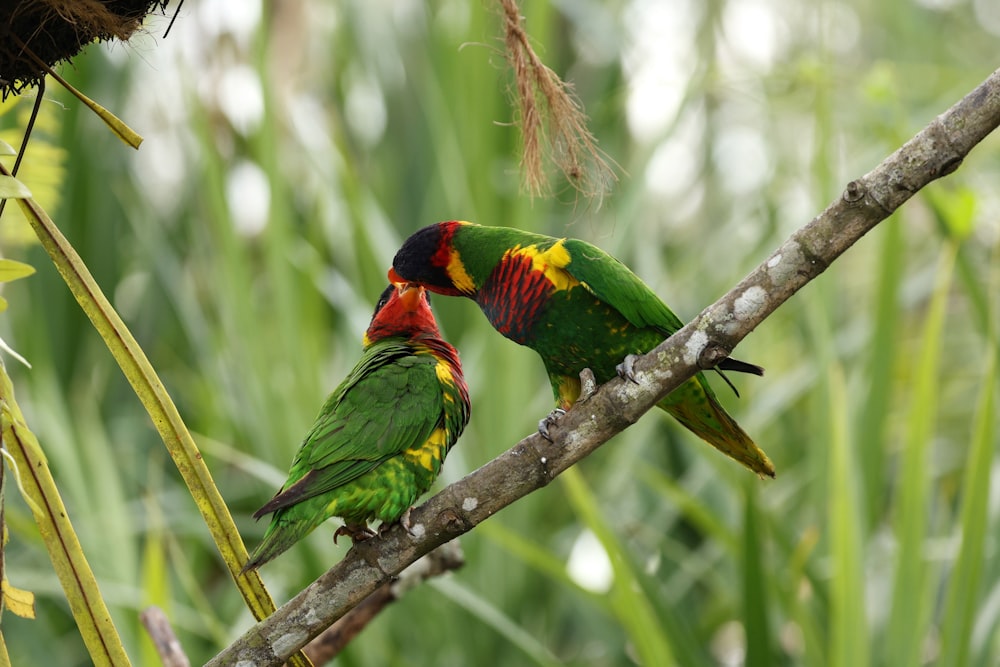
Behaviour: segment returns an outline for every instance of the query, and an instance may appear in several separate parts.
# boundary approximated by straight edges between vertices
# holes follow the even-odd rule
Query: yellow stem
[[[169,453],[191,493],[230,572],[248,607],[256,619],[260,620],[273,613],[275,606],[257,571],[240,573],[248,558],[248,553],[230,514],[197,447],[172,401],[139,345],[100,289],[82,260],[43,209],[32,199],[17,199],[20,207],[76,299],[103,339],[150,416]],[[302,666],[311,664],[304,655],[298,654],[290,660],[290,664]],[[8,175],[5,168],[0,164],[0,174]]]
[[[12,384],[0,362],[0,422],[4,446],[16,464],[13,469],[18,478],[18,485],[28,502],[42,538],[64,590],[79,631],[95,665],[124,666],[131,664],[69,518],[39,443],[25,423],[14,397]]]

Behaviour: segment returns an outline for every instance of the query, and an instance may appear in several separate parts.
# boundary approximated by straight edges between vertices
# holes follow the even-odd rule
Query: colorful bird
[[[470,415],[470,399],[456,350],[441,338],[425,288],[401,282],[385,288],[363,340],[363,356],[348,376],[328,398],[297,453],[283,488],[253,516],[274,515],[260,545],[255,549],[243,571],[254,569],[288,549],[331,516],[341,517],[345,523],[333,537],[345,534],[356,540],[372,536],[366,524],[376,518],[385,526],[400,520],[408,530],[408,509],[436,480],[446,455],[465,427]]]
[[[619,374],[632,379],[632,356],[647,352],[682,327],[682,322],[628,267],[598,248],[581,240],[551,237],[509,228],[483,226],[461,221],[448,221],[425,227],[408,238],[397,253],[389,272],[390,280],[415,282],[439,294],[468,297],[476,302],[496,330],[508,338],[538,352],[544,363],[557,403],[556,414],[567,409],[578,399],[581,389],[579,373],[589,367],[600,384]],[[721,405],[701,372],[657,404],[695,434],[760,475],[774,476],[773,464]],[[719,364],[719,369],[762,374],[761,367],[728,358]],[[540,431],[546,436],[548,418],[540,423]]]

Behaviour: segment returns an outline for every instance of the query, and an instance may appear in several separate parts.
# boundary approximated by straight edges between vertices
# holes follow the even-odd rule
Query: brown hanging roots
[[[545,159],[554,163],[578,192],[586,197],[599,199],[610,190],[617,177],[587,127],[587,119],[570,86],[543,63],[532,48],[522,24],[522,18],[515,0],[499,0],[504,12],[506,56],[513,70],[523,143],[521,164],[525,189],[533,196],[547,194],[548,188]]]
[[[125,41],[140,27],[145,16],[155,9],[165,9],[168,0],[4,0],[0,5],[0,98],[19,93],[24,89],[38,83],[45,75],[48,68],[79,53],[84,46],[96,40],[109,40],[113,38]]]

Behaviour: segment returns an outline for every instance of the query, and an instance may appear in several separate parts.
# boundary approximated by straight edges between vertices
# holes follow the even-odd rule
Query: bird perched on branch
[[[442,295],[465,296],[476,302],[495,329],[508,338],[536,351],[542,357],[558,407],[538,428],[547,437],[548,425],[578,399],[581,389],[579,373],[589,367],[600,384],[619,374],[634,381],[632,366],[633,356],[647,352],[682,327],[682,322],[628,267],[598,248],[581,240],[551,237],[509,228],[485,226],[452,220],[424,227],[408,238],[396,254],[389,274],[390,280],[414,282]],[[760,475],[774,476],[773,464],[721,405],[701,372],[676,389],[658,404],[696,435]],[[732,359],[724,359],[717,369],[763,374],[761,367]]]
[[[251,556],[243,571],[254,569],[288,549],[331,516],[341,517],[345,523],[333,537],[345,534],[356,540],[373,536],[366,524],[377,518],[384,526],[401,520],[407,530],[410,506],[435,482],[446,455],[467,424],[470,413],[469,395],[456,350],[442,339],[424,288],[400,281],[384,290],[363,340],[363,354],[356,366],[325,402],[312,429],[308,432],[291,466],[288,481],[274,497],[254,514],[254,518],[274,514],[262,540]]]

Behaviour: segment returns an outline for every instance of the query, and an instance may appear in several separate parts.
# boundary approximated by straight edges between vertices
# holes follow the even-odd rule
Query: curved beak
[[[396,284],[407,282],[395,271],[395,269],[391,267],[388,271],[388,279],[391,283]]]
[[[403,303],[405,307],[411,310],[416,310],[420,304],[422,296],[425,291],[423,287],[413,283],[401,282],[394,282],[400,299]]]

